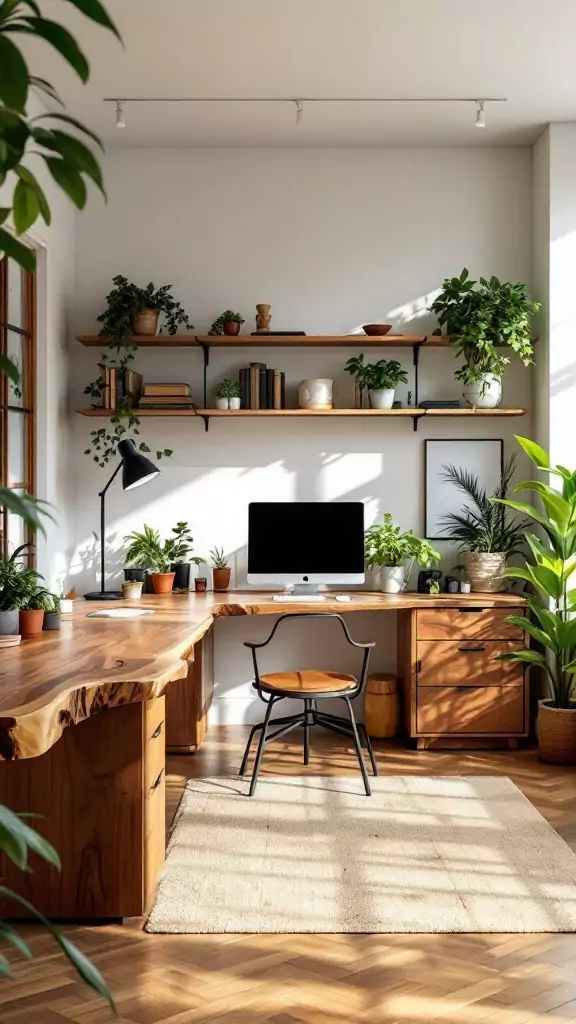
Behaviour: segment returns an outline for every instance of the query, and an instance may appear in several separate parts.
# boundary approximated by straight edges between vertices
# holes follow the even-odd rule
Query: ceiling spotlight
[[[299,124],[301,120],[304,108],[303,101],[299,100],[295,100],[296,112],[296,123]]]
[[[124,105],[122,100],[116,100],[116,127],[120,129],[126,128],[126,124],[124,120],[123,113],[123,109]]]
[[[486,128],[486,115],[484,107],[484,100],[480,101],[476,101],[476,110],[477,108],[476,118],[474,123],[476,128]]]

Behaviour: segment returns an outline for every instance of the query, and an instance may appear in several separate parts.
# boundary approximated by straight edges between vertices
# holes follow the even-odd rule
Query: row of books
[[[268,369],[265,363],[254,362],[249,367],[243,368],[239,371],[240,405],[244,409],[275,409],[279,410],[285,408],[285,373],[277,369]]]
[[[119,402],[126,397],[130,398],[132,406],[138,404],[144,388],[143,375],[135,371],[127,369],[123,370],[107,367],[104,370],[104,388],[102,394],[102,404],[105,409],[115,410]]]

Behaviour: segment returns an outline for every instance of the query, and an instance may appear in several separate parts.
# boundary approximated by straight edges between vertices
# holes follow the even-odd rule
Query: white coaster
[[[122,618],[133,618],[155,614],[155,609],[120,608],[119,609],[104,609],[86,613],[88,618],[89,617]]]

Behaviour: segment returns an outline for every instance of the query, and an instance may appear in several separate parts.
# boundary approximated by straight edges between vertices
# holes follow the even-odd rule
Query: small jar
[[[458,581],[455,580],[451,580],[448,584],[448,593],[449,593],[453,594],[458,593]]]
[[[143,585],[142,581],[131,580],[127,580],[122,583],[122,595],[125,600],[136,600],[141,598]]]
[[[460,584],[460,592],[464,594],[469,594],[471,591],[471,586],[470,582],[466,581],[462,581]]]
[[[194,581],[194,587],[196,593],[202,593],[206,592],[207,586],[207,578],[203,577],[196,577]]]

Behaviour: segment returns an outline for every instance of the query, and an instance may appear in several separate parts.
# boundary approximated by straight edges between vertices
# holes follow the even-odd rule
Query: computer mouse
[[[341,602],[350,602],[350,596],[346,595],[340,595],[340,594],[335,597],[336,601]]]

